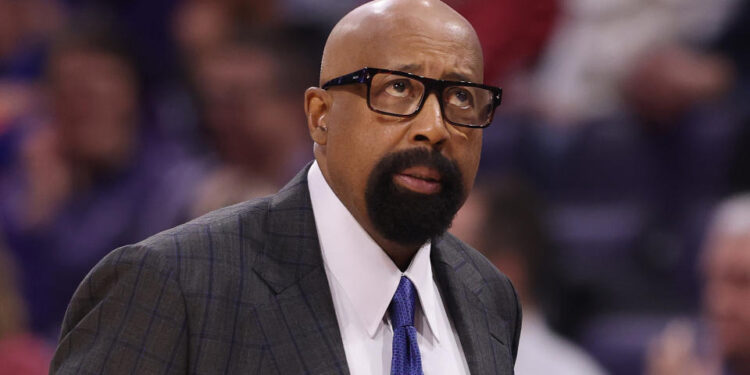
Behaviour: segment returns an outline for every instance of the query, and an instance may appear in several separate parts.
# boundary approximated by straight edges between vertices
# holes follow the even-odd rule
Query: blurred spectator
[[[0,80],[31,80],[37,78],[42,73],[45,49],[50,38],[64,25],[64,13],[59,2],[52,0],[0,0]]]
[[[730,110],[722,106],[710,111],[698,112],[667,132],[649,131],[629,116],[592,122],[565,130],[548,126],[533,118],[523,118],[515,123],[500,115],[496,129],[489,128],[484,142],[492,142],[483,156],[484,169],[498,164],[531,180],[549,205],[544,217],[556,246],[551,250],[558,262],[559,286],[566,292],[542,296],[549,322],[560,332],[580,343],[612,373],[627,375],[640,372],[647,339],[663,327],[665,316],[690,312],[697,308],[698,280],[693,272],[707,214],[726,186],[726,166],[736,124]],[[492,130],[504,138],[494,138]]]
[[[24,127],[28,125],[28,121],[34,116],[39,93],[36,87],[24,82],[10,81],[3,81],[0,77],[0,180],[5,170],[14,162],[14,158],[21,135],[24,131]]]
[[[734,80],[734,73],[732,65],[721,57],[698,52],[678,45],[662,46],[656,50],[644,53],[627,74],[622,85],[623,98],[637,115],[652,124],[659,126],[675,126],[683,114],[703,103],[707,103],[723,97],[730,89]],[[647,83],[648,90],[643,86]]]
[[[276,0],[257,0],[253,1],[239,0],[219,0],[226,3],[237,23],[246,27],[269,29],[273,25],[277,25],[281,22],[280,15],[280,2]]]
[[[172,22],[172,35],[181,54],[181,59],[189,64],[193,63],[199,60],[214,47],[221,44],[230,39],[233,34],[231,18],[231,10],[227,7],[225,2],[215,1],[185,0],[177,7]]]
[[[0,229],[6,232],[10,250],[19,260],[23,291],[29,305],[31,330],[55,338],[69,298],[85,274],[102,256],[116,247],[139,240],[176,224],[187,215],[184,211],[194,192],[193,180],[199,171],[185,162],[175,148],[154,138],[148,131],[140,114],[136,71],[118,43],[105,35],[70,34],[55,45],[48,64],[47,83],[50,110],[48,123],[29,130],[22,141],[17,163],[0,186]]]
[[[645,54],[672,43],[706,43],[714,38],[725,25],[736,5],[737,0],[719,0],[708,3],[701,0],[636,2],[626,1],[566,0],[564,4],[564,14],[560,28],[554,37],[545,55],[535,82],[534,94],[539,100],[538,106],[545,117],[554,125],[577,125],[588,120],[597,119],[623,110],[620,86],[633,67]],[[691,66],[685,63],[681,66],[686,73]],[[641,81],[640,87],[647,83]]]
[[[66,4],[71,14],[70,26],[79,31],[82,25],[88,27],[93,24],[106,26],[109,32],[127,41],[129,55],[138,62],[139,74],[142,78],[140,83],[144,89],[151,90],[158,87],[164,80],[171,79],[177,62],[174,45],[170,37],[170,25],[169,20],[176,7],[183,0],[54,0]]]
[[[523,307],[524,319],[515,371],[520,375],[544,375],[548,374],[591,375],[605,373],[588,354],[550,329],[544,320],[540,297],[549,290],[550,276],[549,267],[553,262],[545,227],[543,223],[543,210],[535,194],[521,182],[508,179],[483,185],[474,191],[457,216],[451,231],[470,244],[483,251],[487,258],[510,277],[518,293]]]
[[[285,48],[319,54],[314,48],[323,46],[328,32],[338,18],[364,1],[358,0],[342,0],[330,1],[330,6],[323,6],[324,0],[309,1],[305,0],[249,1],[236,0],[186,0],[179,3],[174,13],[171,23],[171,32],[183,61],[190,65],[221,44],[245,35],[258,35],[257,42],[262,40],[269,42],[281,34],[291,38],[278,48]],[[317,61],[319,56],[313,56],[310,61]],[[308,47],[308,43],[315,44]]]
[[[34,112],[38,94],[37,80],[42,73],[44,60],[49,40],[63,25],[65,17],[60,4],[53,0],[30,0],[26,1],[10,0],[0,0],[0,178],[9,164],[13,163],[19,140]]]
[[[679,374],[710,375],[728,374],[735,375],[750,375],[750,195],[745,194],[725,200],[718,208],[710,228],[709,235],[703,254],[702,272],[705,278],[702,303],[708,326],[708,334],[700,332],[687,322],[673,322],[652,345],[648,370],[648,375],[675,375]]]
[[[299,104],[302,90],[296,69],[286,57],[261,41],[236,41],[217,46],[196,63],[195,80],[204,127],[215,152],[215,168],[201,184],[201,194],[196,203],[196,213],[203,213],[229,204],[272,193],[310,159],[310,148],[304,116]]]
[[[40,375],[48,373],[54,347],[49,345],[42,340],[29,333],[26,318],[26,309],[17,289],[15,268],[3,245],[3,238],[0,236],[0,375]]]
[[[296,99],[308,87],[317,84],[317,71],[309,68],[319,65],[319,54],[330,26],[298,26],[285,20],[279,13],[284,5],[279,2],[255,2],[187,0],[180,3],[175,12],[171,23],[172,35],[180,57],[179,74],[175,74],[172,81],[152,94],[155,100],[159,125],[171,138],[179,140],[195,150],[207,147],[213,150],[219,143],[206,144],[202,136],[206,135],[207,117],[206,103],[210,100],[213,105],[217,100],[210,99],[218,86],[227,86],[225,77],[259,69],[255,65],[263,66],[271,58],[273,67],[268,73],[280,75],[275,87],[282,89],[275,96],[286,102],[295,104],[290,113],[301,116],[303,112]],[[263,56],[258,62],[250,61],[243,51],[255,51],[254,56]],[[240,67],[235,63],[242,58],[251,64],[247,67]],[[224,72],[218,83],[211,82],[219,71]],[[264,22],[257,22],[256,18],[270,15]],[[255,110],[262,116],[263,111]]]
[[[652,2],[563,0],[559,26],[524,91],[511,84],[507,96],[526,99],[525,105],[502,107],[494,126],[485,131],[484,170],[504,169],[530,179],[549,204],[545,218],[553,238],[563,294],[543,296],[548,319],[557,330],[580,343],[612,373],[631,374],[641,370],[647,339],[662,328],[667,315],[693,312],[698,307],[698,281],[693,272],[710,207],[726,192],[729,176],[729,161],[735,151],[734,144],[747,112],[747,96],[736,88],[743,67],[737,64],[747,45],[732,25],[745,18],[747,2],[731,0],[708,2],[697,0]],[[740,152],[737,175],[747,172],[746,152]],[[726,38],[735,41],[729,49],[714,47]]]

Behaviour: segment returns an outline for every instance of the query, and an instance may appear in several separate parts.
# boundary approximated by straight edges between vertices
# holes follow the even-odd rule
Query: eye
[[[399,79],[387,83],[385,90],[386,93],[392,96],[399,97],[405,97],[409,96],[409,95],[412,90],[412,86],[410,81],[406,79]]]
[[[449,92],[448,100],[447,100],[449,104],[457,107],[463,109],[467,109],[473,107],[473,97],[470,92],[464,89],[460,88],[455,88]]]

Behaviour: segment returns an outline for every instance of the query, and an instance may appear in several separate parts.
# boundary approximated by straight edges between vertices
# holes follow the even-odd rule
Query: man
[[[701,271],[704,277],[702,304],[706,327],[683,320],[675,320],[654,340],[649,349],[646,373],[650,375],[674,375],[678,374],[699,375],[745,375],[750,374],[750,194],[745,193],[728,198],[719,204],[708,229],[707,240],[702,253]]]
[[[19,145],[14,154],[15,163],[4,173],[0,173],[0,230],[7,240],[8,251],[17,259],[22,294],[28,305],[30,331],[52,340],[59,336],[61,322],[70,298],[88,271],[112,249],[144,238],[183,222],[183,209],[193,196],[195,176],[200,176],[199,170],[170,143],[161,141],[151,130],[147,118],[141,114],[139,88],[136,81],[136,68],[117,38],[112,38],[106,33],[83,30],[64,34],[51,47],[43,86],[46,112],[36,106],[37,114],[19,129]]]
[[[322,59],[321,88],[311,88],[305,94],[305,109],[316,160],[273,197],[229,207],[131,246],[120,248],[105,258],[83,282],[70,306],[52,368],[55,373],[145,373],[380,374],[438,374],[512,374],[520,330],[521,310],[511,283],[474,250],[444,232],[471,189],[478,165],[482,134],[500,100],[500,89],[458,81],[482,82],[482,53],[472,26],[445,4],[431,0],[382,0],[365,4],[342,19],[329,36]]]

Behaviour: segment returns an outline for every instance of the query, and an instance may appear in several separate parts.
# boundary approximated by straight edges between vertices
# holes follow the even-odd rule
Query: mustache
[[[441,183],[451,183],[456,182],[460,183],[461,175],[459,168],[456,162],[449,159],[439,152],[425,148],[413,148],[407,150],[399,151],[389,154],[381,160],[378,166],[380,172],[390,175],[398,173],[410,167],[421,166],[429,167],[435,169],[441,176]]]

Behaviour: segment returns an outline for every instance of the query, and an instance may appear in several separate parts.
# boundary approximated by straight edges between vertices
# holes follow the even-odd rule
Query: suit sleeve
[[[188,331],[185,300],[179,285],[177,270],[166,256],[142,246],[129,246],[115,250],[102,260],[87,276],[78,288],[69,305],[63,324],[60,341],[51,365],[50,374],[104,373],[109,374],[178,374],[187,373]]]

